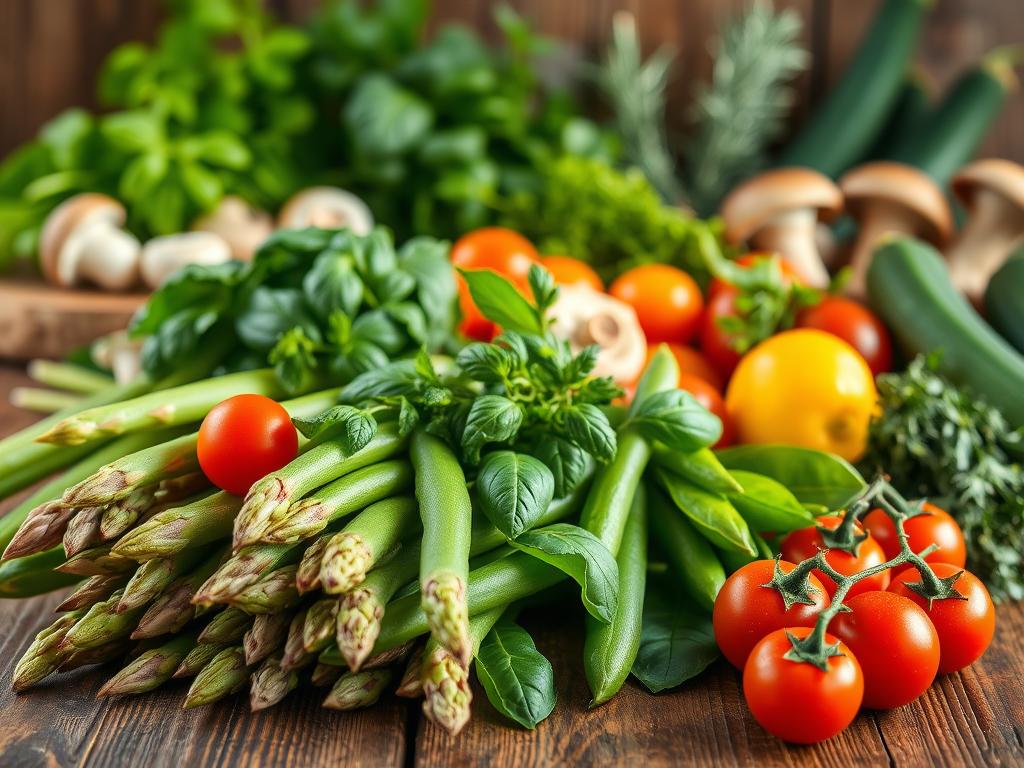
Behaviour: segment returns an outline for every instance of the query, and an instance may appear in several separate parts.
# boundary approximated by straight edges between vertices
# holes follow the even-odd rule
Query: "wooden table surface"
[[[146,768],[212,766],[423,766],[660,765],[957,766],[1024,765],[1024,610],[1017,606],[1000,608],[995,642],[982,662],[962,672],[941,678],[919,701],[893,712],[862,714],[845,733],[814,747],[788,747],[765,733],[751,718],[743,702],[738,674],[722,661],[678,690],[652,697],[631,681],[610,704],[588,711],[588,694],[581,664],[580,616],[534,617],[526,623],[555,668],[559,702],[552,716],[533,732],[511,727],[491,708],[479,687],[475,688],[474,718],[460,736],[452,738],[423,720],[417,703],[386,697],[372,709],[342,714],[320,708],[321,692],[295,693],[275,708],[255,715],[249,712],[244,694],[205,709],[181,710],[186,683],[176,681],[151,694],[117,700],[94,699],[106,675],[86,669],[48,680],[35,690],[15,697],[7,687],[13,667],[35,633],[49,622],[58,598],[50,597],[0,603],[0,766],[142,766]],[[11,408],[6,401],[10,387],[26,381],[18,370],[0,367],[0,433],[6,434],[28,424],[32,417]]]

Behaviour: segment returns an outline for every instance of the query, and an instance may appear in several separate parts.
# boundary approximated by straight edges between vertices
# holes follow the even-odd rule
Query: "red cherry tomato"
[[[872,567],[884,563],[886,559],[882,547],[869,536],[859,543],[856,554],[837,549],[829,549],[826,559],[830,566],[840,573],[846,575],[853,575]],[[816,525],[791,532],[783,541],[781,547],[782,557],[786,560],[797,563],[815,556],[819,550],[826,547]],[[862,580],[853,585],[846,597],[851,597],[864,592],[875,590],[885,590],[889,583],[891,573],[887,570]],[[841,521],[841,517],[831,515],[818,518],[817,523],[830,530],[835,529]],[[831,597],[835,593],[836,585],[832,579],[816,569],[813,573],[819,578]],[[854,526],[858,534],[864,531],[858,524]]]
[[[870,310],[853,300],[836,296],[824,296],[819,303],[800,312],[796,321],[797,327],[818,329],[831,334],[847,342],[857,350],[865,360],[874,375],[891,370],[892,360],[892,346],[889,334],[883,323]]]
[[[720,393],[707,381],[692,374],[680,373],[678,387],[690,393],[700,404],[720,418],[723,425],[723,430],[720,439],[715,443],[714,448],[724,448],[731,444],[734,438],[734,431],[726,410],[724,401]]]
[[[612,296],[632,306],[636,312],[649,344],[664,342],[687,343],[695,334],[703,308],[703,298],[698,285],[689,274],[674,267],[662,264],[649,264],[634,268],[621,275],[612,283],[609,292]]]
[[[799,270],[788,261],[777,254],[766,252],[753,252],[742,255],[735,260],[736,264],[747,269],[764,260],[771,260],[777,263],[781,271],[784,285],[806,285],[806,280]],[[719,278],[713,278],[709,290],[709,295],[732,285]]]
[[[535,247],[525,238],[512,230],[498,227],[489,227],[473,231],[460,238],[454,245],[451,252],[451,262],[457,268],[468,270],[491,270],[507,278],[524,293],[528,290],[528,273],[531,266],[539,261]],[[469,338],[488,341],[496,334],[495,325],[482,316],[473,302],[464,278],[457,274],[460,308],[463,318],[458,329]]]
[[[585,262],[568,256],[558,255],[542,257],[541,263],[551,274],[556,283],[562,285],[569,285],[579,283],[583,283],[600,292],[604,292],[604,285],[599,275]]]
[[[991,642],[995,629],[995,611],[990,595],[982,582],[971,573],[953,565],[942,563],[935,563],[930,566],[938,577],[945,578],[961,573],[953,587],[967,599],[948,599],[934,600],[931,604],[909,586],[921,582],[920,573],[915,569],[906,570],[897,576],[889,590],[894,593],[909,598],[925,610],[936,630],[940,646],[939,674],[947,674],[967,667],[982,656]]]
[[[718,290],[710,294],[706,308],[700,320],[699,337],[699,345],[702,352],[723,378],[728,378],[738,365],[742,355],[733,348],[733,335],[721,326],[722,319],[738,317],[738,311],[735,305],[740,292],[732,286],[725,285]]]
[[[847,646],[830,635],[824,636],[828,644],[839,643],[840,655],[828,658],[826,671],[809,663],[792,661],[784,657],[792,647],[788,633],[802,639],[812,631],[808,627],[790,627],[772,632],[757,643],[750,654],[743,671],[743,686],[745,698],[754,717],[766,730],[785,741],[807,744],[820,742],[839,733],[851,723],[857,714],[863,700],[864,680],[858,661]]]
[[[773,578],[774,560],[758,560],[744,566],[729,576],[718,593],[713,610],[713,623],[715,639],[725,658],[737,668],[742,669],[752,649],[763,637],[779,629],[797,626],[812,627],[819,613],[829,604],[829,598],[820,581],[812,575],[808,578],[812,588],[808,594],[814,604],[795,603],[786,611],[782,597],[775,589],[765,587]],[[780,561],[780,568],[787,573],[796,568],[792,562]]]
[[[890,709],[902,706],[918,698],[933,682],[939,666],[940,644],[935,628],[924,610],[910,600],[891,592],[874,591],[860,594],[845,602],[851,612],[841,612],[831,621],[829,629],[852,650],[861,667],[864,678],[864,706],[875,709]]]
[[[962,568],[966,561],[966,547],[963,534],[958,524],[947,512],[927,501],[923,506],[924,513],[904,522],[904,528],[911,551],[918,553],[934,543],[939,548],[924,558],[928,563],[943,562]],[[895,524],[882,509],[875,509],[863,518],[864,526],[882,548],[887,559],[895,558],[901,551]],[[906,565],[894,570],[894,575],[914,566]]]
[[[202,422],[198,436],[197,453],[200,466],[206,476],[214,485],[234,495],[243,496],[257,480],[289,463],[297,454],[298,436],[287,412],[279,403],[262,395],[244,394],[229,398],[213,407]]]

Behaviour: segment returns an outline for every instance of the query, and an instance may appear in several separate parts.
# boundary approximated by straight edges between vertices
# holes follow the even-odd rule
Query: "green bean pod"
[[[657,445],[654,449],[653,460],[656,465],[686,479],[708,492],[721,494],[742,493],[744,488],[736,476],[723,466],[712,450],[707,448],[690,453],[682,453]]]

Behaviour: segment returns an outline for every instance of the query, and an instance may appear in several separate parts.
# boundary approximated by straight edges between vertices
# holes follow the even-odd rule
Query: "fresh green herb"
[[[498,529],[509,538],[513,539],[531,528],[546,511],[554,496],[554,480],[551,470],[540,460],[525,454],[508,451],[495,451],[487,455],[482,463],[476,480],[475,489],[481,510]]]
[[[537,649],[530,634],[507,616],[503,616],[483,639],[475,656],[477,675],[489,700],[500,713],[529,729],[533,729],[553,712],[556,700],[552,665]]]
[[[863,464],[872,473],[884,469],[900,492],[908,496],[927,497],[946,510],[958,521],[966,537],[969,569],[985,581],[994,599],[1024,599],[1021,553],[1024,549],[1024,470],[1020,464],[1024,449],[1024,431],[1012,428],[1001,412],[939,375],[937,358],[917,357],[903,373],[882,375],[878,382],[882,409],[870,427],[868,452]]]

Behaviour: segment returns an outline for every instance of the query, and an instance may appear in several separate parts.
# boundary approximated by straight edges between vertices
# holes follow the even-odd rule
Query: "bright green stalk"
[[[215,542],[230,535],[233,521],[242,503],[237,497],[221,491],[184,505],[160,512],[122,537],[114,546],[114,551],[119,555],[140,561],[163,557],[172,557],[188,548]]]
[[[432,635],[463,664],[468,664],[471,657],[466,599],[472,529],[472,506],[464,474],[457,458],[446,443],[418,428],[413,435],[410,452],[416,475],[415,490],[420,509],[423,532],[420,562],[421,605],[427,617]]]
[[[83,397],[77,394],[44,388],[19,386],[11,389],[9,396],[9,401],[14,407],[33,412],[45,414],[52,414],[81,406]]]
[[[210,552],[201,548],[195,548],[172,558],[163,558],[150,560],[140,565],[124,589],[121,601],[116,608],[117,613],[147,604],[169,587],[175,579],[192,570]]]
[[[283,519],[294,500],[349,473],[393,457],[403,450],[407,441],[398,434],[397,428],[392,422],[380,425],[376,435],[363,449],[351,455],[347,454],[340,442],[329,439],[310,448],[283,468],[262,478],[249,489],[235,525],[235,549],[254,542],[273,524],[277,524]]]
[[[107,437],[165,426],[182,425],[201,420],[214,405],[230,397],[241,394],[260,394],[277,399],[285,392],[274,371],[269,369],[225,375],[143,395],[127,401],[85,410],[63,420],[37,439],[41,442],[59,445],[78,445]]]
[[[412,470],[408,463],[402,460],[387,460],[351,472],[316,492],[314,496],[291,505],[283,515],[272,521],[259,537],[260,541],[271,543],[294,543],[318,534],[332,522],[361,509],[374,502],[405,491],[412,483]],[[244,538],[240,539],[236,528],[235,546],[248,541]]]
[[[457,735],[469,720],[472,697],[468,667],[437,642],[434,637],[428,641],[423,657],[421,671],[424,714],[433,722],[441,726],[452,735]],[[484,638],[505,611],[503,606],[476,615],[470,620],[469,635],[472,651],[475,655]]]
[[[392,497],[372,504],[352,519],[343,529],[328,540],[321,560],[320,575],[323,590],[329,594],[340,594],[351,590],[363,581],[367,572],[386,554],[390,552],[406,537],[420,529],[419,510],[415,500],[410,497]]]
[[[586,630],[584,648],[584,670],[593,696],[591,707],[606,702],[620,690],[629,674],[639,649],[647,565],[647,516],[645,487],[640,485],[635,495],[617,558],[619,582],[616,610],[610,622],[604,624],[588,614],[586,618]]]
[[[28,362],[27,370],[28,376],[37,382],[46,386],[81,394],[96,394],[107,390],[115,386],[114,379],[109,375],[77,364],[40,359],[34,359]]]
[[[195,634],[190,633],[177,636],[160,646],[143,652],[115,675],[98,691],[97,697],[137,694],[152,691],[170,679],[175,671],[196,644]]]
[[[256,544],[244,548],[229,558],[202,584],[195,597],[196,605],[209,605],[226,603],[278,568],[295,563],[301,558],[303,547],[290,544]]]
[[[230,647],[220,652],[198,673],[187,694],[184,707],[188,709],[213,703],[239,690],[249,680],[250,672],[244,661],[244,650],[240,647]]]
[[[58,547],[53,549],[8,562],[0,563],[0,598],[27,598],[70,586],[80,580],[80,576],[60,573],[53,570],[65,561],[63,549]]]

